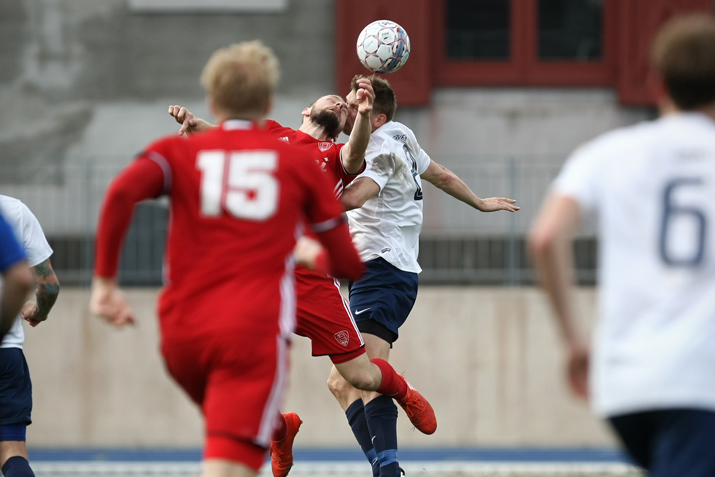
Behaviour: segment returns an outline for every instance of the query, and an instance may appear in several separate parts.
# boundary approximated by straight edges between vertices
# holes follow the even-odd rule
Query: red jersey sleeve
[[[106,193],[100,213],[95,241],[95,259],[94,274],[99,277],[112,278],[116,275],[120,251],[126,233],[130,225],[135,204],[141,201],[157,197],[167,192],[170,185],[171,174],[169,164],[160,151],[166,149],[162,143],[154,143],[112,181]]]
[[[333,163],[334,165],[334,171],[333,171],[337,178],[340,178],[342,181],[343,188],[346,187],[365,170],[366,166],[365,160],[363,162],[362,167],[357,173],[353,174],[348,173],[345,169],[343,165],[342,158],[342,150],[345,144],[335,144],[336,151],[335,152],[336,158]]]
[[[303,169],[308,188],[308,200],[306,206],[305,214],[311,227],[326,250],[329,258],[329,269],[332,276],[354,280],[360,277],[363,271],[363,265],[356,250],[353,246],[349,231],[342,214],[342,207],[335,197],[330,184],[320,169],[313,161],[307,160]]]

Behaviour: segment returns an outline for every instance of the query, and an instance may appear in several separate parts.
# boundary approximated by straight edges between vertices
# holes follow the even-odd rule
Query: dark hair
[[[373,106],[373,110],[379,114],[384,114],[387,121],[391,121],[395,114],[397,107],[396,95],[390,84],[386,79],[373,75],[366,78],[371,81],[375,96]],[[356,75],[351,82],[351,87],[354,92],[358,90],[357,80],[367,77],[360,75]]]
[[[678,17],[668,22],[659,32],[654,41],[651,53],[652,62],[664,81],[668,93],[678,108],[685,110],[697,109],[715,102],[715,21],[712,16],[701,14]]]

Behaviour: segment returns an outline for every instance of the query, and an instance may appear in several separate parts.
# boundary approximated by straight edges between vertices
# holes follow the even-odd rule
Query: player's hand
[[[179,131],[179,135],[195,132],[198,125],[198,119],[187,109],[178,105],[170,105],[168,112],[175,119],[177,123],[181,124],[181,127]]]
[[[134,325],[135,321],[126,299],[113,280],[95,277],[92,282],[92,287],[89,307],[91,313],[104,319],[109,323],[117,327],[122,327],[126,325]]]
[[[302,236],[304,237],[299,238],[294,248],[293,254],[296,262],[310,269],[314,269],[316,264],[316,259],[323,249],[322,245],[318,242],[308,237]]]
[[[572,392],[579,397],[587,400],[589,396],[589,375],[590,353],[588,347],[581,345],[574,345],[569,348],[566,373],[569,386]]]
[[[31,300],[24,304],[21,310],[20,314],[22,319],[26,320],[32,327],[36,326],[47,319],[48,315],[41,316],[39,312],[39,309],[35,301]]]
[[[356,92],[356,98],[359,102],[358,111],[361,114],[369,114],[373,108],[375,94],[370,80],[366,78],[362,78],[357,81],[358,89]]]
[[[483,212],[491,212],[503,210],[514,212],[520,210],[520,207],[515,205],[516,200],[507,198],[493,197],[489,198],[481,199],[482,203],[479,210]]]

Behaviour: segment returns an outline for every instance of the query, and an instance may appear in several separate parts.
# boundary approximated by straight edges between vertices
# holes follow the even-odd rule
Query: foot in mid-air
[[[285,437],[278,441],[272,441],[270,451],[272,472],[274,477],[286,477],[293,465],[293,455],[292,448],[295,437],[298,432],[302,422],[297,414],[292,413],[283,414],[287,429]]]
[[[395,401],[403,408],[411,422],[418,430],[425,434],[430,435],[436,431],[437,425],[436,416],[432,407],[426,399],[407,382],[408,389],[406,395],[401,399],[395,398]]]

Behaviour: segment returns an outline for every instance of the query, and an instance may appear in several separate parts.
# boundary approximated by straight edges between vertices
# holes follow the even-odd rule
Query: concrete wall
[[[562,378],[561,349],[542,294],[533,288],[423,288],[390,358],[396,368],[430,399],[440,420],[436,434],[427,437],[412,429],[404,415],[400,417],[399,434],[402,447],[437,446],[613,446],[610,434],[585,405],[569,396]],[[26,328],[26,353],[34,383],[34,424],[28,429],[28,441],[34,446],[200,446],[202,433],[199,413],[165,373],[158,351],[157,324],[154,314],[155,289],[133,289],[127,292],[138,319],[138,326],[118,331],[87,315],[88,290],[64,288],[49,321],[36,328]],[[298,412],[304,421],[297,446],[355,446],[343,413],[324,384],[331,366],[328,357],[311,358],[309,340],[296,337],[292,351],[291,388],[284,409]],[[579,302],[585,318],[592,320],[596,299],[594,289],[579,290]]]

